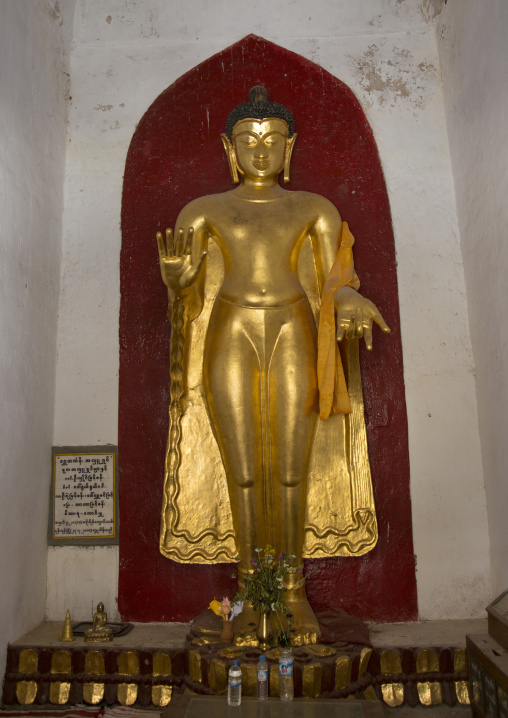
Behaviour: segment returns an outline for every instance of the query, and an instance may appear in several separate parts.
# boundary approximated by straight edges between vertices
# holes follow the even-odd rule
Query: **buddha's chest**
[[[248,253],[252,255],[262,254],[266,257],[280,258],[289,257],[299,244],[299,240],[309,232],[310,218],[289,202],[270,202],[264,203],[238,202],[228,208],[214,223],[212,233],[223,253],[233,256]]]

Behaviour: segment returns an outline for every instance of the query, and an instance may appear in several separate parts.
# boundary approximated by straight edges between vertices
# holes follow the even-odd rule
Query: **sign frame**
[[[119,545],[119,521],[118,498],[119,477],[118,464],[118,447],[111,445],[101,445],[99,446],[64,446],[52,447],[51,458],[50,499],[48,529],[48,546],[71,546]],[[86,535],[64,536],[55,536],[56,501],[57,482],[56,461],[58,456],[67,456],[80,459],[78,466],[82,466],[90,455],[112,456],[113,464],[113,499],[112,503],[113,535],[95,536]],[[112,515],[108,514],[107,518],[110,519]]]

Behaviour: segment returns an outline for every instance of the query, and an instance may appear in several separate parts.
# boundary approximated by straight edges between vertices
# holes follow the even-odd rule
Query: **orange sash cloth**
[[[349,286],[356,290],[360,287],[360,282],[354,268],[352,248],[355,240],[349,229],[347,222],[342,222],[339,234],[339,249],[334,263],[324,284],[320,312],[318,335],[318,349],[317,368],[319,395],[320,418],[327,420],[331,413],[347,414],[352,412],[344,372],[336,337],[335,308],[335,295],[342,286]]]

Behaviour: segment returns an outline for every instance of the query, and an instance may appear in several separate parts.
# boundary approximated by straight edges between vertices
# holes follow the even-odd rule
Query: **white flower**
[[[230,620],[231,620],[242,612],[243,608],[243,602],[238,602],[234,604],[233,604],[230,616]]]

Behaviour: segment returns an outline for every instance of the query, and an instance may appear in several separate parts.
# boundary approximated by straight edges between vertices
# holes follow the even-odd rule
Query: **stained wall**
[[[460,3],[449,2],[442,12],[437,35],[443,76],[449,140],[453,165],[463,260],[466,280],[471,338],[476,369],[479,423],[488,513],[493,597],[508,587],[508,533],[505,526],[508,509],[508,488],[506,478],[505,438],[508,432],[508,324],[506,320],[508,257],[508,244],[505,237],[508,224],[508,147],[506,135],[506,119],[508,115],[508,90],[506,33],[508,26],[508,5],[502,0],[486,0],[482,3],[466,0]],[[477,533],[476,521],[471,530]]]
[[[0,375],[0,419],[2,430],[0,443],[0,582],[0,676],[5,672],[5,646],[44,619],[46,591],[46,541],[49,491],[50,451],[53,431],[59,272],[68,89],[67,54],[72,26],[74,2],[3,0],[0,10]]]
[[[253,32],[313,60],[348,84],[358,97],[373,128],[388,186],[396,241],[410,444],[412,510],[417,570],[419,610],[422,618],[480,616],[490,594],[489,538],[477,417],[474,362],[471,350],[467,301],[435,28],[443,4],[438,0],[357,0],[278,3],[182,1],[78,0],[71,59],[72,97],[66,170],[54,439],[55,445],[117,443],[120,200],[125,157],[134,127],[154,98],[183,73],[222,48]],[[77,549],[50,548],[48,559],[47,616],[59,619],[68,604],[75,607],[76,618],[86,618],[96,600],[104,600],[113,616],[118,556],[115,548]]]

